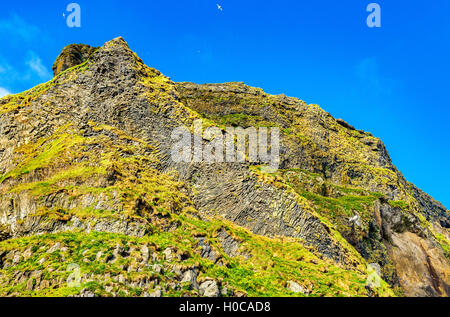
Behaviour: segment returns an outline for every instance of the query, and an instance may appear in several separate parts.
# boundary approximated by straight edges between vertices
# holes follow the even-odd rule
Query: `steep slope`
[[[391,296],[395,293],[413,296],[449,296],[448,230],[450,222],[448,210],[408,182],[393,165],[382,142],[368,133],[356,130],[341,120],[336,120],[317,106],[283,96],[272,96],[241,83],[206,85],[173,82],[158,71],[146,66],[120,37],[97,49],[84,46],[68,46],[55,61],[55,79],[21,94],[0,99],[0,245],[0,295],[149,296],[201,295],[206,296],[230,295]],[[192,127],[195,119],[203,120],[205,126],[276,126],[282,129],[281,169],[273,173],[252,163],[174,163],[169,155],[172,147],[171,131],[182,125]],[[384,280],[379,287],[366,287],[367,263],[379,263]],[[361,227],[353,225],[348,219],[357,213],[361,219]]]
[[[259,89],[248,87],[241,83],[210,85],[197,85],[189,83],[179,83],[177,88],[184,103],[207,118],[224,125],[254,126],[265,125],[279,126],[283,132],[281,168],[276,174],[261,176],[267,182],[290,189],[298,195],[297,200],[304,209],[311,208],[321,216],[323,222],[338,230],[368,262],[382,265],[382,277],[393,286],[401,286],[406,295],[423,296],[448,295],[448,242],[449,214],[443,206],[408,182],[393,165],[383,143],[369,133],[357,130],[342,120],[336,120],[316,105],[308,105],[294,98],[267,95]],[[355,215],[361,216],[361,227],[355,226],[348,220]],[[275,234],[291,234],[283,228]],[[244,221],[238,223],[248,226]],[[232,177],[224,182],[231,182]],[[204,193],[200,192],[199,196],[203,197]],[[425,259],[432,259],[429,263]]]

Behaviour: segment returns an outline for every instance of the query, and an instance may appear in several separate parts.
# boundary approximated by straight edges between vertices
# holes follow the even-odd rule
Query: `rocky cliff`
[[[384,144],[369,133],[357,130],[342,120],[337,120],[319,107],[294,98],[266,94],[263,90],[238,83],[198,85],[191,83],[176,83],[142,62],[121,37],[98,48],[74,44],[65,48],[54,64],[55,79],[22,93],[0,99],[0,296],[384,296],[446,296],[450,294],[449,238],[450,216],[444,207],[405,179],[392,163]],[[182,125],[192,128],[195,120],[202,120],[205,126],[278,127],[281,133],[280,170],[271,171],[253,163],[174,163],[171,159],[172,131]],[[367,285],[371,262],[380,265],[382,281],[377,285]]]

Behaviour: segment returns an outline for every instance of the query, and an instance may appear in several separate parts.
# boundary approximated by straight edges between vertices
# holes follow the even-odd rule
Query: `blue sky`
[[[376,1],[382,8],[382,28],[368,28],[366,7],[371,1],[343,0],[339,1],[323,0],[312,1],[292,0],[202,0],[152,1],[73,0],[81,6],[81,28],[68,28],[63,14],[70,1],[2,1],[0,13],[0,95],[19,92],[51,79],[51,67],[61,48],[70,43],[86,43],[97,47],[116,36],[123,36],[132,48],[147,64],[160,70],[175,81],[191,81],[196,83],[241,81],[274,94],[284,93],[321,106],[335,117],[344,119],[359,129],[369,131],[384,141],[396,166],[401,170],[407,179],[450,208],[450,134],[449,129],[450,107],[450,0],[420,1]],[[218,10],[216,3],[222,5],[223,11]]]

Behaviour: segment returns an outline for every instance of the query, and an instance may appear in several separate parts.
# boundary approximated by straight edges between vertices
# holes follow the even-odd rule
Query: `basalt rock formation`
[[[371,134],[354,128],[343,120],[337,120],[318,106],[282,95],[274,96],[242,83],[210,84],[176,83],[143,63],[122,38],[117,38],[96,49],[82,44],[65,48],[54,64],[54,80],[22,93],[0,99],[0,295],[9,296],[407,296],[446,296],[450,295],[449,236],[450,218],[448,210],[405,179],[393,164],[383,143]],[[280,170],[271,171],[253,163],[176,163],[171,159],[172,131],[179,126],[192,127],[195,120],[202,120],[205,127],[279,127],[281,132]],[[367,284],[374,277],[368,263],[381,267],[379,283]]]

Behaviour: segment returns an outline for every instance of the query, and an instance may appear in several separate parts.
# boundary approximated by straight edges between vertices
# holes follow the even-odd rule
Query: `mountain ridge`
[[[267,95],[262,89],[247,86],[242,83],[212,84],[175,83],[154,69],[147,67],[121,37],[95,49],[84,46],[88,56],[74,59],[68,46],[54,63],[61,66],[52,81],[21,94],[0,99],[0,175],[0,233],[0,293],[9,295],[35,292],[49,296],[58,289],[69,295],[147,295],[211,294],[216,295],[293,295],[294,283],[304,290],[297,295],[340,295],[391,296],[395,293],[410,296],[449,296],[448,233],[450,215],[445,207],[407,181],[393,164],[383,143],[369,133],[355,129],[343,120],[336,119],[316,105],[311,105],[292,97]],[[206,126],[278,126],[282,132],[281,162],[279,171],[269,174],[255,164],[178,164],[170,161],[171,131],[180,125],[191,126],[194,120],[202,120]],[[83,236],[101,241],[110,234],[123,235],[133,246],[130,252],[119,242],[84,258],[90,266],[88,272],[95,271],[95,266],[109,267],[92,279],[88,274],[82,278],[84,287],[68,288],[56,278],[38,279],[33,274],[53,275],[42,266],[49,258],[45,254],[56,245],[65,258],[74,258],[72,239],[86,246]],[[368,263],[380,264],[383,281],[381,288],[367,288],[364,284]],[[267,246],[275,243],[286,252],[279,255],[274,248],[269,258],[247,246],[256,244]],[[249,266],[257,266],[258,274],[271,269],[282,277],[248,278],[239,275],[239,269],[254,277]],[[20,256],[33,238],[43,246],[22,262]],[[140,248],[141,244],[152,250],[156,261],[151,261]],[[361,227],[355,227],[348,220],[357,214],[361,217]],[[118,273],[105,282],[100,277],[112,272]],[[184,237],[186,246],[176,243],[173,237]],[[28,270],[14,271],[12,264],[21,266],[21,262]],[[61,276],[68,273],[59,265],[55,270]],[[201,231],[200,237],[191,238],[189,232]],[[167,235],[165,243],[150,241]],[[48,235],[49,239],[40,241],[36,234]],[[191,259],[199,262],[180,268]],[[344,276],[354,276],[347,282],[341,282]],[[294,260],[288,252],[302,255]],[[131,259],[135,252],[142,262]],[[311,278],[301,270],[313,272]]]

